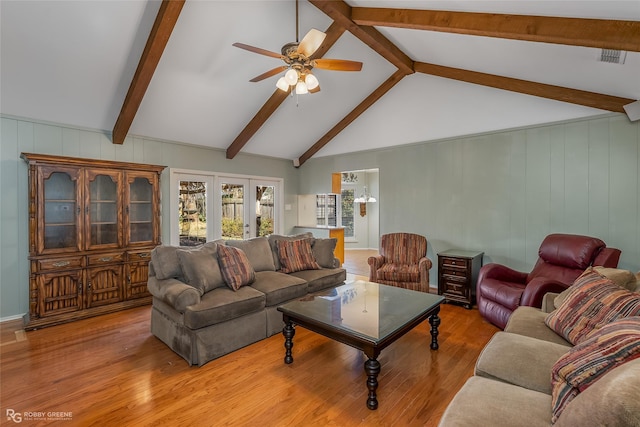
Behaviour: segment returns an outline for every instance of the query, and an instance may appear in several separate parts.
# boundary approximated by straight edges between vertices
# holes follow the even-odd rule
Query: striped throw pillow
[[[575,345],[588,338],[590,333],[619,318],[634,316],[640,316],[640,294],[631,292],[617,285],[607,278],[588,268],[569,289],[564,300],[558,308],[546,317],[545,324],[568,341]]]
[[[579,393],[583,392],[606,374],[615,368],[625,363],[640,357],[640,317],[627,317],[610,323],[592,334],[589,338],[574,347],[555,363],[552,370],[552,423],[556,422],[564,409]]]
[[[292,241],[278,240],[276,243],[278,251],[278,255],[283,273],[290,273],[298,271],[320,269],[319,265],[316,261],[313,254],[310,239],[301,239]]]
[[[234,247],[218,244],[218,260],[224,281],[232,290],[236,291],[241,287],[249,284],[255,282],[255,272],[246,255],[242,250]]]

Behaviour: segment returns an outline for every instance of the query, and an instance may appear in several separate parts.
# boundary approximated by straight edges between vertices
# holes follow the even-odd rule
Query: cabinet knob
[[[71,263],[68,261],[59,261],[61,262],[56,262],[52,264],[55,267],[64,267],[69,265]]]

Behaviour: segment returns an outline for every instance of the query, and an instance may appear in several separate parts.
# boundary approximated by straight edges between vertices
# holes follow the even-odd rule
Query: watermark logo
[[[23,421],[71,421],[73,417],[73,412],[57,411],[28,411],[18,412],[11,408],[7,408],[5,413],[7,421],[11,421],[15,423],[20,423]]]

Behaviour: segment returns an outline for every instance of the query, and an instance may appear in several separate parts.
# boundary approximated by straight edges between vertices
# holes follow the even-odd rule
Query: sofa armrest
[[[427,257],[423,257],[418,261],[418,266],[420,281],[421,286],[425,286],[428,287],[430,283],[429,272],[433,264],[431,260]]]
[[[159,299],[171,306],[177,311],[181,313],[185,312],[186,307],[199,303],[201,298],[199,291],[195,288],[179,280],[171,278],[162,280],[158,279],[154,276],[149,276],[147,283],[147,287],[149,291],[154,297]]]
[[[600,252],[596,257],[593,262],[592,266],[601,266],[609,268],[617,268],[619,259],[621,254],[620,250],[615,248],[605,247]]]
[[[369,281],[374,282],[375,282],[376,278],[376,273],[379,268],[383,265],[384,261],[384,256],[380,255],[376,255],[374,256],[370,256],[368,259],[368,263],[370,267]]]
[[[543,298],[541,307],[541,311],[545,313],[550,313],[556,309],[555,306],[554,300],[559,294],[560,293],[551,292],[547,292],[544,296]]]
[[[542,301],[545,294],[549,292],[559,293],[563,291],[567,288],[567,285],[555,280],[544,277],[536,277],[528,283],[521,297],[520,305],[522,305],[540,308],[542,305]]]

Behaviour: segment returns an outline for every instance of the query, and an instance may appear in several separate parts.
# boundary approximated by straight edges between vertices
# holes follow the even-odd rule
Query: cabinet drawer
[[[445,280],[444,283],[444,287],[443,292],[444,294],[460,296],[461,297],[467,297],[467,290],[468,288],[464,282],[456,282]]]
[[[465,281],[468,279],[467,272],[466,270],[462,270],[444,269],[443,267],[442,275],[446,280]]]
[[[115,253],[111,253],[91,255],[88,256],[88,266],[94,266],[98,265],[115,263],[124,261],[124,252],[117,252]]]
[[[151,257],[151,253],[152,249],[146,249],[148,250],[132,251],[128,252],[128,259],[130,262],[141,261],[149,261]]]
[[[51,258],[37,261],[37,267],[38,271],[46,271],[65,270],[81,268],[83,265],[83,256],[77,256],[75,257],[55,258]]]
[[[466,269],[470,261],[465,259],[449,257],[444,256],[441,260],[442,261],[442,265],[444,268],[461,269]]]

